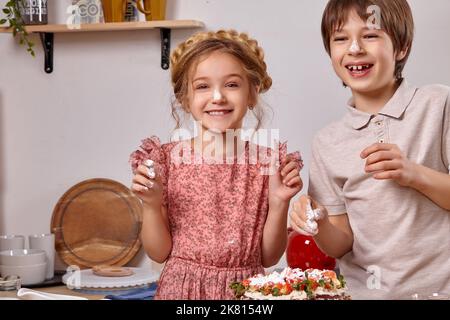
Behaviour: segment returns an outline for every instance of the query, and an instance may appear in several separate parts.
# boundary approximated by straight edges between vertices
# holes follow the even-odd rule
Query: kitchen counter
[[[49,293],[67,295],[88,298],[86,299],[93,300],[100,300],[104,298],[105,297],[104,295],[92,294],[81,293],[68,289],[66,286],[62,285],[60,286],[49,287],[37,288],[33,288],[33,290],[45,292]],[[0,300],[3,298],[17,298],[17,291],[0,291]]]

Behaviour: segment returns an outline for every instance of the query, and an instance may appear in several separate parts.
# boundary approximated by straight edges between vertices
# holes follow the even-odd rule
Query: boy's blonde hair
[[[414,22],[410,6],[406,0],[330,0],[323,14],[322,23],[322,36],[325,48],[328,54],[331,55],[330,43],[333,33],[343,27],[347,20],[350,12],[354,9],[363,21],[368,21],[372,14],[367,12],[368,7],[374,5],[379,6],[381,13],[381,29],[385,31],[389,36],[393,43],[395,54],[406,49],[406,54],[404,58],[396,63],[395,70],[395,76],[398,80],[402,79],[402,72],[410,54],[414,36]]]
[[[220,30],[216,32],[204,32],[196,34],[178,46],[171,55],[171,75],[172,83],[176,100],[183,108],[187,105],[187,100],[189,85],[189,78],[199,63],[201,59],[216,51],[227,53],[238,59],[242,64],[251,85],[258,89],[258,93],[263,93],[269,90],[272,84],[272,80],[267,72],[267,68],[264,58],[264,50],[259,46],[257,41],[251,38],[245,33],[239,33],[234,30]],[[174,102],[172,106],[172,115],[177,123],[177,128],[181,127],[180,117],[177,112],[177,107]],[[258,122],[257,129],[261,124],[263,113],[258,107],[253,110]],[[251,97],[256,101],[257,97]]]

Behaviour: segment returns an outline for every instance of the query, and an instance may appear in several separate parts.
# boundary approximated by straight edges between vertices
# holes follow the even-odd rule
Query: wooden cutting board
[[[142,207],[140,201],[127,187],[120,183],[109,179],[98,178],[81,182],[70,188],[59,200],[54,209],[50,228],[55,235],[55,244],[56,252],[67,265],[75,265],[82,269],[89,268],[98,265],[105,265],[122,266],[128,263],[136,254],[140,248],[141,243],[139,238],[142,224]]]

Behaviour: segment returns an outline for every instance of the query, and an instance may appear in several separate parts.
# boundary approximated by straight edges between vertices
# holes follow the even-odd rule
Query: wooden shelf
[[[44,49],[45,57],[45,72],[50,73],[53,71],[53,58],[54,34],[59,33],[101,32],[126,31],[160,29],[161,37],[161,67],[166,70],[169,68],[170,44],[171,29],[203,28],[205,23],[193,20],[162,20],[160,21],[131,22],[109,23],[88,24],[74,25],[58,24],[36,25],[26,27],[26,31],[30,33],[36,33],[40,35],[41,41]],[[0,27],[0,33],[12,33],[12,28]]]
[[[203,22],[192,20],[163,20],[161,21],[133,22],[107,23],[81,24],[77,29],[75,25],[69,26],[65,24],[57,24],[39,25],[27,26],[26,31],[30,33],[60,33],[83,32],[121,31],[143,30],[154,29],[159,29],[163,28],[170,29],[201,28],[205,26]],[[12,31],[10,28],[0,27],[0,33],[11,33]]]

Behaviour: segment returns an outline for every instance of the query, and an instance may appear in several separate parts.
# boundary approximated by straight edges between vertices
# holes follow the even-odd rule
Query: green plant
[[[19,2],[21,2],[23,8],[23,0],[9,0],[5,6],[2,10],[5,15],[6,13],[6,18],[0,20],[0,25],[2,25],[9,21],[9,28],[12,28],[13,36],[18,37],[20,45],[24,45],[27,47],[27,51],[34,57],[35,53],[33,49],[34,43],[29,40],[29,35],[26,30],[23,21],[19,7]]]

